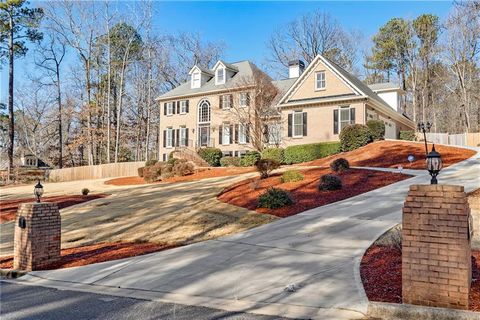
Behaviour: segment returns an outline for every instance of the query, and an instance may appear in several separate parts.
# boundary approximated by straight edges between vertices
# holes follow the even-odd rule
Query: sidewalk
[[[364,317],[368,304],[359,275],[359,262],[365,250],[381,234],[401,221],[401,209],[410,184],[428,184],[431,178],[425,172],[414,177],[340,202],[317,208],[235,235],[149,255],[75,268],[31,273],[18,280],[22,283],[125,296],[238,311],[299,318],[336,319],[358,319]],[[480,187],[480,163],[478,154],[470,159],[443,170],[439,176],[439,183],[464,185],[467,192]]]

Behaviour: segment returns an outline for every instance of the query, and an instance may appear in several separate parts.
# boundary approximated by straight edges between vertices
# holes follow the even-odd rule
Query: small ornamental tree
[[[255,166],[257,170],[260,174],[260,178],[263,179],[268,178],[271,172],[276,169],[280,167],[280,163],[278,161],[271,159],[261,159],[256,161]]]

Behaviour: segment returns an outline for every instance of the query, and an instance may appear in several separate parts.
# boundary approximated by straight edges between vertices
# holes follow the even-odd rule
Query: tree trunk
[[[57,87],[57,91],[58,113],[58,127],[59,141],[58,139],[59,147],[59,159],[58,164],[59,168],[63,168],[63,155],[62,126],[62,107],[61,94],[60,73],[59,66],[60,65],[56,64],[56,69]]]
[[[14,130],[14,107],[13,103],[14,87],[14,45],[13,41],[14,31],[14,24],[12,16],[10,16],[9,23],[10,30],[9,35],[9,76],[8,101],[9,123],[9,134],[8,157],[9,162],[8,169],[8,180],[10,180],[10,175],[12,174],[13,164],[14,140],[15,135]]]

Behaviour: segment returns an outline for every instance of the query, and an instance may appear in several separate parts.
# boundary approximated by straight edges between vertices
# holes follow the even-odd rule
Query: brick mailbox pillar
[[[469,209],[467,197],[462,186],[440,185],[412,185],[405,202],[403,210],[402,253],[402,291],[403,303],[439,307],[462,309],[468,309],[468,298],[471,280],[471,255],[469,227]]]
[[[15,222],[14,243],[14,269],[30,271],[40,269],[59,259],[60,255],[61,225],[61,220],[59,210],[56,203],[50,203],[45,202],[41,203],[26,203],[21,205],[18,209]]]

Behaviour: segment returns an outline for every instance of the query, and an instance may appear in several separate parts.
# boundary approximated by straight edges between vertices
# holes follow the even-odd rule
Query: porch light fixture
[[[38,200],[35,202],[40,203],[40,198],[43,194],[43,187],[39,179],[38,182],[35,186],[34,189],[34,194]]]
[[[428,153],[426,161],[427,167],[427,169],[432,178],[431,180],[431,184],[436,184],[438,183],[437,178],[436,178],[442,168],[443,163],[442,165],[441,155],[435,150],[435,146],[433,144],[432,152]]]

